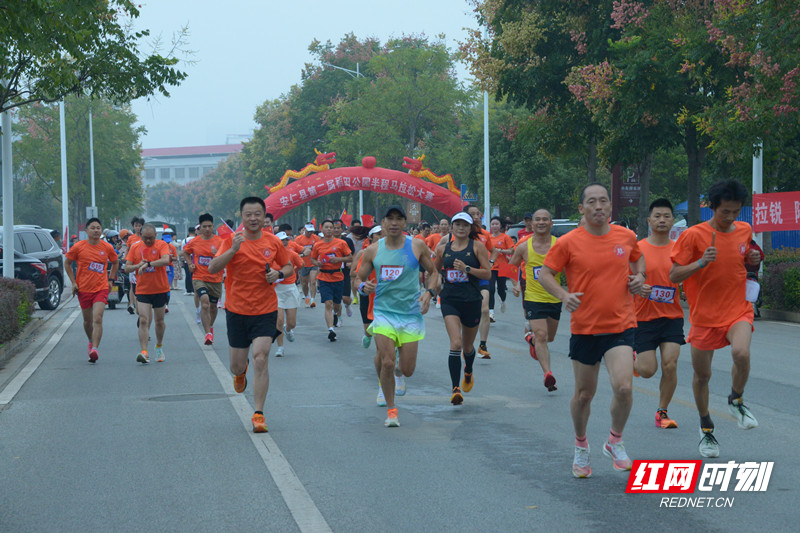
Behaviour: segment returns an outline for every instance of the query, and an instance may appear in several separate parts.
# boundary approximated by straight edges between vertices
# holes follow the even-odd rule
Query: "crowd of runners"
[[[432,305],[441,312],[449,341],[447,361],[453,406],[461,404],[476,382],[474,358],[490,359],[488,339],[497,301],[501,312],[507,311],[507,280],[515,296],[522,296],[520,339],[541,367],[545,395],[558,389],[548,346],[555,338],[563,309],[570,313],[569,357],[572,361],[574,386],[570,407],[574,429],[573,476],[591,477],[590,448],[586,431],[602,360],[607,368],[612,393],[609,432],[601,447],[618,471],[630,470],[632,463],[621,438],[633,403],[632,377],[651,378],[661,368],[659,403],[654,406],[656,428],[673,429],[679,424],[667,414],[677,383],[677,362],[682,344],[691,344],[692,385],[699,417],[699,454],[716,458],[720,453],[709,411],[709,382],[714,351],[730,345],[732,354],[731,389],[727,405],[743,430],[759,425],[742,400],[749,374],[753,308],[745,298],[746,267],[757,266],[764,256],[751,247],[752,227],[736,219],[749,194],[740,182],[729,180],[713,184],[707,196],[714,217],[685,230],[675,242],[669,239],[675,216],[669,200],[657,199],[649,206],[649,236],[639,241],[631,230],[610,223],[611,203],[608,190],[601,184],[589,184],[580,193],[581,226],[558,238],[552,235],[553,217],[544,207],[525,216],[525,227],[514,240],[504,233],[505,221],[494,216],[485,230],[481,210],[475,205],[410,234],[404,209],[397,204],[388,208],[376,226],[364,227],[355,219],[348,229],[340,219],[304,225],[295,236],[292,225],[275,223],[260,197],[243,198],[239,207],[242,224],[223,237],[215,233],[213,215],[201,214],[179,253],[166,229],[158,239],[155,226],[135,217],[129,229],[105,234],[97,217],[86,221],[87,239],[77,242],[66,255],[67,272],[82,309],[90,364],[98,362],[105,304],[120,267],[131,277],[130,312],[136,316],[140,350],[134,359],[144,366],[150,363],[151,323],[154,328],[156,361],[167,361],[163,342],[170,295],[185,263],[186,294],[192,294],[205,345],[215,344],[214,327],[220,308],[224,310],[234,390],[242,394],[250,384],[254,397],[253,432],[267,432],[264,410],[269,384],[268,358],[286,355],[285,344],[297,341],[298,308],[325,307],[322,313],[303,312],[303,322],[324,321],[317,330],[332,343],[337,342],[337,329],[358,310],[363,326],[362,348],[373,349],[378,384],[377,405],[387,408],[385,427],[400,426],[396,397],[405,395],[406,381],[415,371],[419,343],[425,338],[425,315]],[[691,329],[685,340],[682,300],[687,300]]]

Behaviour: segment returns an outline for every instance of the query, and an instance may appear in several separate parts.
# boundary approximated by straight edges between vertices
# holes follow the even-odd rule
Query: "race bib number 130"
[[[402,265],[383,265],[381,268],[381,281],[392,281],[396,280],[400,277],[403,272],[404,268]]]
[[[666,303],[670,304],[674,303],[674,298],[677,290],[673,287],[667,287],[655,285],[653,285],[649,300],[661,303]]]

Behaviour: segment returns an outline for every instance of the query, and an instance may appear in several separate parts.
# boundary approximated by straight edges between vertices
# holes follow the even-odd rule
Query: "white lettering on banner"
[[[285,196],[281,196],[279,200],[282,207],[287,207],[289,204],[289,199]]]
[[[335,177],[335,182],[337,189],[341,188],[343,185],[342,177]]]
[[[650,294],[649,299],[655,302],[673,304],[676,292],[676,288],[654,285]]]
[[[381,281],[392,281],[396,280],[400,277],[404,270],[404,265],[383,265],[381,268]]]
[[[711,491],[715,485],[719,485],[720,491],[727,491],[728,487],[733,471],[737,468],[738,464],[733,461],[726,463],[714,463],[705,465],[698,484],[698,490],[703,491]]]
[[[362,185],[365,189],[366,188],[370,187],[370,178],[368,177],[363,177],[361,180]]]
[[[417,196],[419,199],[423,199],[424,198],[427,191],[422,187],[420,187],[418,191]]]
[[[396,180],[391,180],[391,184],[390,186],[391,190],[395,190],[396,191],[398,187],[398,181]]]
[[[468,276],[465,272],[455,269],[446,269],[446,280],[451,283],[463,283],[468,281]]]
[[[781,209],[781,201],[774,201],[770,202],[769,211],[770,221],[774,224],[783,224]]]
[[[795,219],[795,223],[796,223],[800,222],[800,201],[795,201],[794,203]]]
[[[757,203],[754,209],[754,224],[757,225],[765,224],[769,221],[767,219],[768,213],[768,207],[766,203]]]
[[[737,475],[738,482],[734,490],[737,491],[766,491],[770,478],[774,462],[763,462],[761,463],[753,462],[740,463]]]
[[[306,200],[307,198],[308,197],[305,189],[300,189],[298,192],[299,196],[301,200]]]
[[[408,194],[413,197],[414,196],[416,195],[417,187],[414,185],[409,185],[408,190]]]
[[[334,191],[337,189],[336,188],[334,180],[331,179],[326,181],[326,184],[328,192]]]
[[[290,201],[290,203],[294,204],[296,202],[295,197],[296,195],[294,193],[290,193],[289,197]]]
[[[316,186],[309,186],[307,190],[308,192],[309,197],[312,197],[317,195]]]
[[[434,196],[434,195],[432,192],[428,191],[425,196],[425,200],[429,202],[433,200]]]
[[[403,194],[407,193],[407,184],[404,182],[400,182],[398,190],[398,192]]]
[[[381,190],[388,191],[389,189],[390,180],[388,179],[381,179]]]
[[[352,186],[355,188],[361,187],[361,180],[359,177],[355,177],[353,178],[352,179]]]
[[[104,271],[104,266],[102,263],[96,262],[90,262],[89,266],[88,267],[89,270],[94,272],[101,273]]]

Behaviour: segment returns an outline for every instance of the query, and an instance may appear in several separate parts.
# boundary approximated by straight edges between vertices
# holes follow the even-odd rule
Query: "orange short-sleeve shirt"
[[[202,237],[195,237],[184,246],[184,251],[192,255],[193,262],[195,266],[195,270],[192,274],[192,278],[200,281],[204,281],[212,283],[218,283],[223,281],[223,271],[211,275],[208,270],[208,266],[221,247],[223,242],[222,238],[216,235],[213,235],[207,240]]]
[[[80,293],[93,293],[109,289],[107,267],[108,263],[118,261],[118,256],[112,245],[105,241],[100,241],[94,245],[90,244],[88,240],[83,240],[78,242],[70,249],[66,255],[70,260],[77,263],[77,273],[76,280]]]
[[[660,318],[682,318],[684,314],[680,301],[680,290],[678,284],[672,283],[669,279],[669,275],[672,265],[671,255],[674,244],[673,240],[663,247],[650,244],[646,238],[637,243],[645,257],[646,265],[646,283],[652,286],[653,290],[649,298],[645,298],[638,295],[634,297],[634,303],[637,322],[651,321]]]
[[[303,267],[303,260],[298,253],[291,249],[287,245],[286,249],[290,259],[293,269],[293,273],[278,283],[289,285],[296,283],[297,277],[296,271]],[[281,266],[275,265],[276,268],[280,268]]]
[[[311,256],[316,260],[321,261],[326,257],[330,258],[335,257],[344,257],[351,254],[349,246],[344,240],[334,238],[329,242],[321,240],[314,245]],[[325,264],[320,267],[320,272],[316,279],[327,282],[334,282],[343,280],[344,276],[341,270],[343,263],[339,263]]]
[[[254,240],[246,239],[226,267],[227,275],[225,279],[226,301],[226,309],[238,314],[251,316],[267,314],[277,310],[277,298],[274,287],[266,279],[266,264],[279,268],[289,263],[289,256],[281,241],[272,234],[262,233],[261,238]],[[231,248],[232,239],[225,239],[217,253],[218,256]]]
[[[592,235],[583,228],[578,228],[559,238],[546,255],[544,265],[556,272],[565,272],[568,281],[570,293],[583,292],[578,309],[571,314],[571,332],[577,335],[619,333],[636,326],[632,297],[628,289],[630,263],[639,259],[641,255],[636,236],[631,230],[611,224],[609,232],[601,236]]]
[[[752,311],[752,305],[746,301],[746,275],[745,260],[752,236],[752,227],[746,222],[736,220],[734,231],[727,233],[716,231],[707,223],[698,224],[687,229],[680,235],[672,250],[671,260],[678,265],[685,266],[697,261],[701,258],[706,248],[710,247],[716,233],[715,246],[717,250],[717,259],[689,277],[683,283],[690,311],[690,321],[693,326],[710,327],[728,326],[733,321]]]
[[[512,249],[515,247],[512,239],[506,233],[501,233],[495,237],[491,237],[493,248],[506,249]],[[498,253],[493,266],[491,270],[499,270],[500,265],[508,264],[509,256],[502,253]]]
[[[441,233],[432,233],[426,240],[426,244],[431,250],[435,250],[439,243],[442,237]]]
[[[159,294],[169,292],[169,283],[165,265],[161,267],[148,267],[141,273],[136,272],[136,294]],[[126,260],[134,265],[144,261],[157,261],[164,255],[169,255],[170,251],[166,242],[157,239],[151,247],[145,246],[144,242],[140,240],[129,249]]]
[[[312,249],[316,242],[320,241],[320,239],[317,235],[313,234],[310,237],[306,235],[301,235],[297,236],[293,242],[300,246],[304,249]],[[302,258],[304,262],[304,267],[310,267],[314,266],[309,255]]]

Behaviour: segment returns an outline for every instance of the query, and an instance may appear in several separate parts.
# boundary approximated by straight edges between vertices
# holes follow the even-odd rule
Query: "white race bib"
[[[198,265],[204,266],[208,266],[212,260],[213,258],[209,256],[198,256]]]
[[[404,270],[404,266],[400,265],[383,265],[381,268],[381,281],[393,281],[398,279],[402,274]]]
[[[468,281],[468,277],[467,273],[456,269],[446,269],[446,281],[450,283],[463,283]]]
[[[537,267],[533,267],[532,272],[533,270],[533,278],[534,280],[538,280],[540,275],[541,269],[543,267],[539,266]]]
[[[104,264],[97,262],[90,262],[88,269],[91,271],[99,273],[103,273],[104,269]]]
[[[666,287],[662,286],[654,285],[650,294],[649,299],[655,302],[671,304],[674,303],[674,300],[676,292],[676,288],[672,287]]]

